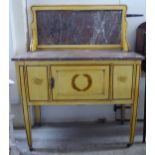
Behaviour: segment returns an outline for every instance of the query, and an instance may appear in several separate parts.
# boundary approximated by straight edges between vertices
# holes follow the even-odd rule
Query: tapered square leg
[[[24,118],[25,126],[27,139],[28,145],[30,150],[32,150],[32,140],[31,127],[31,123],[29,113],[29,107],[27,106],[23,106],[23,110]]]
[[[41,106],[34,106],[35,116],[35,125],[40,126],[41,124]]]
[[[132,145],[134,143],[134,139],[136,127],[137,117],[138,104],[139,94],[139,89],[140,73],[140,65],[136,65],[136,69],[135,73],[136,79],[135,83],[134,96],[133,104],[131,106],[131,111],[130,126],[130,132],[129,141],[129,145]]]
[[[24,67],[19,67],[20,73],[20,78],[21,76],[20,81],[21,86],[22,84],[21,89],[22,87],[21,91],[22,101],[23,112],[24,120],[26,131],[27,140],[30,151],[32,148],[32,143],[31,128],[31,124],[29,110],[28,102],[27,97],[27,93],[25,83],[26,81],[24,77],[25,77]]]

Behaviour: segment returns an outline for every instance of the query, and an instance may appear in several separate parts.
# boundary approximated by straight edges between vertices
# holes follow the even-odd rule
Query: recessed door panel
[[[72,100],[91,99],[106,99],[108,98],[109,78],[109,67],[107,66],[83,66],[85,67],[77,66],[55,67],[57,66],[53,67],[52,68],[52,75],[55,82],[55,85],[53,89],[53,99],[55,100],[68,99]]]

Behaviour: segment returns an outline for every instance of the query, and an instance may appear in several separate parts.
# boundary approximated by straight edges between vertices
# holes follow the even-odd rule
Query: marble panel
[[[120,44],[121,42],[121,31],[122,15],[122,11],[120,10],[98,10],[74,11],[66,10],[68,11],[58,10],[45,10],[41,11],[37,11],[36,14],[37,22],[38,40],[38,44],[41,45],[87,45],[92,44],[90,45],[115,44]]]

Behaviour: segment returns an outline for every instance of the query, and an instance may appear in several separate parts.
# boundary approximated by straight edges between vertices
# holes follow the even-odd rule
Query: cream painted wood
[[[31,150],[32,146],[31,127],[29,111],[29,105],[47,105],[61,105],[65,103],[72,105],[81,104],[87,104],[94,103],[107,104],[118,103],[127,104],[131,103],[133,108],[131,116],[130,136],[129,141],[131,145],[134,141],[134,137],[136,125],[137,109],[138,104],[139,74],[141,59],[134,59],[127,60],[122,57],[121,60],[112,59],[104,60],[99,61],[94,59],[92,61],[86,60],[80,60],[76,61],[72,60],[68,61],[66,60],[53,61],[49,59],[48,61],[27,61],[31,59],[23,61],[16,61],[17,77],[21,94],[26,131],[28,144]],[[121,49],[128,51],[127,35],[126,8],[127,7],[123,7],[122,30],[122,34]],[[31,48],[34,52],[37,48],[37,36],[36,32],[37,28],[36,25],[35,14],[33,14],[32,27],[32,41]],[[66,9],[74,10],[78,10],[81,6],[66,6]],[[84,6],[81,8],[87,8],[88,11],[91,7],[96,10],[95,6]],[[108,49],[115,49],[117,46],[108,46]],[[113,7],[109,6],[109,8],[114,9],[118,9],[120,6]],[[102,48],[100,47],[94,47],[90,46],[90,49]],[[96,8],[103,9],[100,5]],[[131,68],[131,66],[138,66],[136,67]],[[78,46],[73,48],[79,48]],[[133,73],[137,73],[134,76]],[[52,83],[50,85],[50,79]],[[106,5],[105,9],[108,7]]]
[[[136,73],[135,71],[136,75],[135,85],[134,89],[135,95],[132,106],[131,107],[132,109],[131,114],[130,125],[131,123],[130,128],[130,133],[129,140],[130,144],[133,144],[134,143],[134,139],[136,130],[137,116],[138,103],[139,99],[139,83],[141,72],[141,65],[136,65]]]
[[[134,67],[133,65],[114,65],[113,70],[113,99],[132,99],[132,95],[133,83],[134,73],[133,75]]]
[[[41,123],[41,106],[34,106],[35,118],[35,124],[39,126]]]
[[[20,77],[21,90],[22,100],[23,112],[25,125],[27,138],[27,141],[30,149],[32,149],[32,139],[31,128],[31,124],[29,111],[29,107],[27,103],[28,103],[28,96],[26,88],[27,87],[25,77],[25,70],[24,66],[21,66],[18,68],[20,72],[20,76],[19,79]]]
[[[28,91],[29,105],[42,105],[42,101],[44,101],[44,105],[59,104],[72,104],[67,101],[75,101],[77,105],[84,101],[88,104],[96,102],[97,103],[118,103],[123,104],[127,103],[128,104],[132,103],[133,99],[133,90],[135,82],[135,76],[134,72],[135,72],[134,64],[140,64],[140,61],[124,61],[120,60],[120,61],[108,61],[103,61],[99,62],[95,61],[81,61],[83,62],[78,61],[71,64],[70,61],[61,61],[61,63],[56,61],[52,62],[46,61],[25,62],[27,70]],[[54,85],[51,87],[51,80]],[[90,81],[90,86],[88,85]],[[87,90],[87,86],[89,87]]]
[[[132,104],[133,109],[132,111],[131,118],[130,135],[129,142],[131,145],[134,141],[134,138],[136,126],[137,109],[138,103],[139,81],[139,75],[141,61],[125,60],[119,60],[111,61],[106,60],[102,61],[78,61],[74,62],[68,61],[37,61],[16,62],[17,75],[20,89],[22,97],[23,105],[23,109],[26,128],[27,138],[30,149],[32,146],[31,129],[30,122],[29,109],[29,105],[41,106],[42,105],[61,105],[68,104],[66,105],[89,104],[113,104],[117,103],[126,104]],[[52,78],[52,87],[50,81]],[[30,102],[29,98],[34,100]]]
[[[55,85],[53,91],[53,100],[63,100],[67,99],[69,100],[88,99],[108,99],[109,89],[109,66],[68,66],[64,66],[62,67],[53,67],[51,68],[52,76],[53,77],[55,81]]]
[[[47,101],[49,99],[48,84],[48,71],[47,66],[28,66],[27,69],[28,86],[29,96],[29,100],[32,101],[38,100],[41,101]]]

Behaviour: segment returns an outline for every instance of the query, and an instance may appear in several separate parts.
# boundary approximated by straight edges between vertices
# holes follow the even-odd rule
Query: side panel
[[[132,99],[133,82],[134,74],[133,75],[134,70],[134,66],[132,65],[114,65],[113,70],[113,94],[112,96],[114,100],[121,99]]]
[[[27,66],[27,75],[28,81],[29,98],[30,101],[38,101],[36,100],[43,101],[48,101],[49,99],[49,91],[48,86],[49,88],[48,81],[48,67],[46,66]]]

